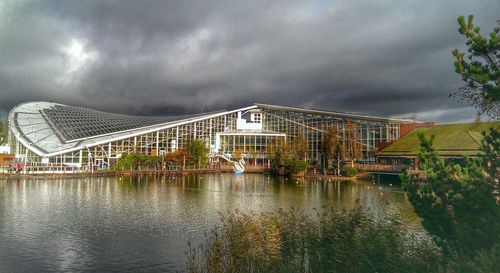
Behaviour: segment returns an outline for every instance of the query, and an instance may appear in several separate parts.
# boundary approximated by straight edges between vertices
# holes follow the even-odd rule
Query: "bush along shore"
[[[350,211],[338,211],[325,209],[312,216],[296,209],[274,213],[263,213],[256,215],[235,212],[222,218],[222,226],[211,230],[206,236],[204,243],[199,248],[191,248],[187,258],[186,269],[189,273],[208,272],[432,272],[439,268],[442,258],[439,248],[427,237],[409,233],[397,216],[394,215],[380,219],[364,212],[360,208]]]
[[[197,248],[191,247],[187,254],[186,271],[190,273],[213,272],[366,272],[499,272],[500,253],[498,247],[489,252],[483,252],[472,258],[457,254],[445,256],[432,239],[423,232],[414,232],[400,221],[398,215],[391,213],[378,217],[364,212],[360,207],[351,211],[343,210],[324,209],[311,216],[298,209],[253,215],[236,211],[226,216],[221,216],[222,225],[211,230],[206,234],[204,242]]]

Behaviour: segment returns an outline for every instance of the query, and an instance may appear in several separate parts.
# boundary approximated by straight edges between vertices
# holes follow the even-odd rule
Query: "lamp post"
[[[24,161],[24,173],[28,173],[26,171],[27,163],[29,148],[31,144],[32,143],[27,143],[26,151]]]

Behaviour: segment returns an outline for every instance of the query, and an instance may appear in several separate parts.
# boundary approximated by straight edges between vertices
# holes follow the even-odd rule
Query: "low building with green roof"
[[[493,127],[500,127],[500,121],[488,122],[436,125],[431,127],[417,128],[394,142],[376,154],[380,163],[392,164],[415,165],[415,160],[417,160],[420,147],[420,142],[417,134],[422,132],[427,136],[434,135],[433,147],[439,155],[445,158],[461,158],[465,156],[478,156],[482,153],[480,148],[483,137],[482,132],[488,130]]]

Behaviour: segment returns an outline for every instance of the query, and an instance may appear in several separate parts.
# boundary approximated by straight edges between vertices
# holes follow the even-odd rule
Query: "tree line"
[[[178,149],[174,151],[170,152],[163,156],[152,156],[136,153],[127,154],[127,153],[123,154],[114,166],[114,170],[137,170],[142,167],[161,169],[168,169],[177,170],[186,166],[204,167],[208,164],[209,158],[209,149],[204,141],[200,139],[196,139],[188,142],[183,149]]]

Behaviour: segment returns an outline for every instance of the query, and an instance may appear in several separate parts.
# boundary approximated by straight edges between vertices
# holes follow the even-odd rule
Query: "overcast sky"
[[[143,115],[182,114],[236,108],[258,102],[393,117],[413,117],[425,121],[451,122],[474,121],[475,110],[447,96],[464,84],[454,71],[451,50],[455,48],[464,49],[464,38],[458,33],[456,17],[473,13],[484,35],[492,31],[500,17],[500,1],[289,1],[193,1],[43,1],[1,0],[0,5],[0,113],[3,119],[12,107],[21,102],[38,100],[51,101],[94,108],[105,111]]]

